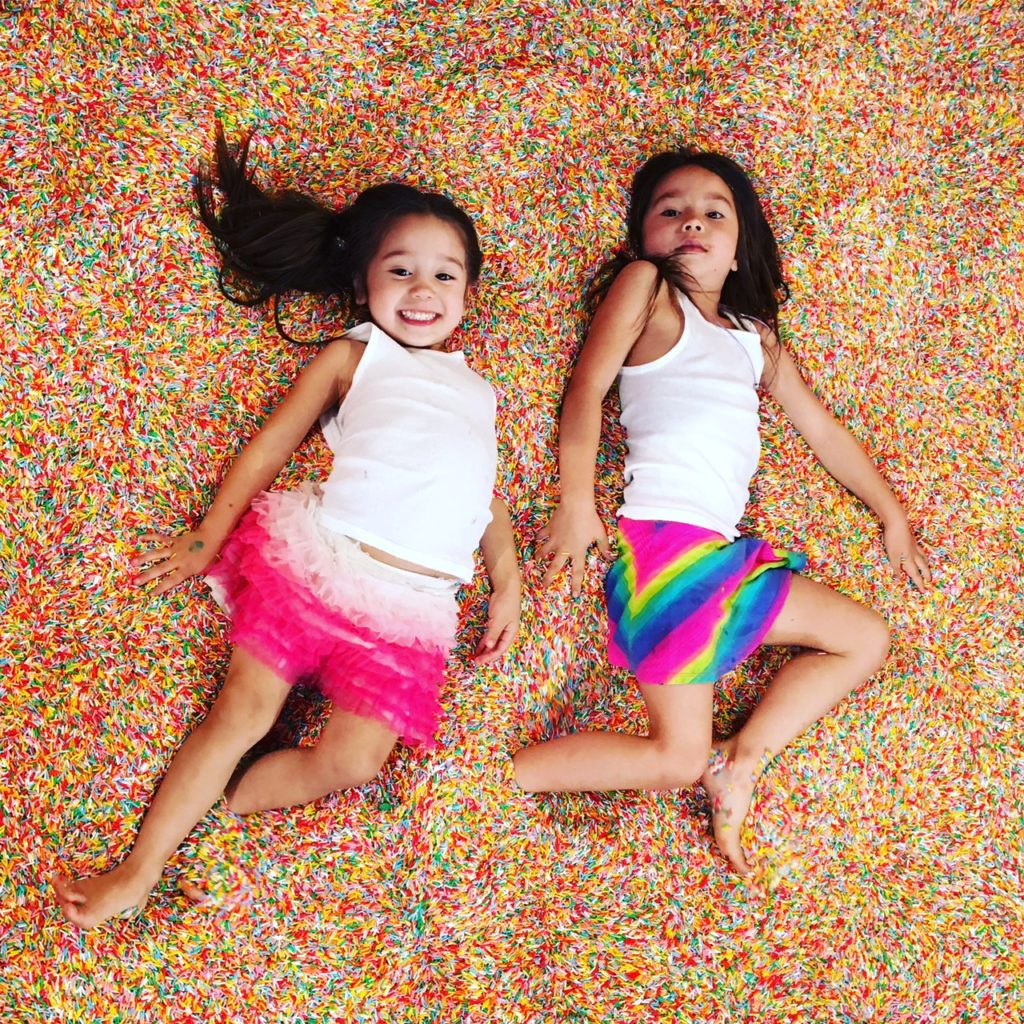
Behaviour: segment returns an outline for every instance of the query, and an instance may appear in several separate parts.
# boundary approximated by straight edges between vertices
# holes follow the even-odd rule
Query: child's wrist
[[[887,509],[883,512],[878,513],[883,532],[889,530],[895,527],[904,527],[908,525],[909,521],[906,511],[901,505],[897,504],[894,509]]]
[[[197,537],[203,541],[206,546],[215,550],[219,550],[225,542],[230,531],[224,531],[211,526],[204,521],[191,532]]]
[[[559,501],[559,505],[571,511],[587,511],[596,507],[595,496],[593,490],[588,491],[563,493]]]
[[[497,580],[491,579],[491,598],[517,597],[521,595],[521,580],[519,574],[517,573],[506,578],[502,578]]]

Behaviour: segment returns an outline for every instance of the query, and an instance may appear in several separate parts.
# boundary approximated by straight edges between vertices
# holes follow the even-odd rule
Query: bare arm
[[[489,663],[499,658],[507,651],[518,631],[521,611],[521,581],[511,521],[505,503],[495,496],[490,505],[492,518],[481,539],[481,552],[491,584],[487,628],[477,648],[475,659],[478,663]]]
[[[657,273],[653,265],[640,260],[623,269],[599,306],[568,386],[559,423],[559,445],[560,501],[546,527],[537,533],[543,541],[539,554],[551,558],[543,582],[547,587],[566,564],[571,563],[572,593],[580,594],[587,549],[595,542],[604,557],[611,555],[604,525],[596,511],[594,495],[596,460],[602,424],[602,402],[644,329],[644,316]]]
[[[153,534],[144,536],[142,541],[155,547],[138,555],[133,560],[136,567],[153,563],[133,581],[140,585],[158,577],[162,580],[153,593],[161,593],[203,570],[213,561],[226,539],[257,494],[268,488],[321,414],[340,399],[347,390],[363,350],[362,345],[343,339],[328,346],[305,367],[294,385],[231,466],[208,513],[196,530],[174,537]]]
[[[894,570],[905,571],[919,589],[930,590],[930,572],[925,555],[919,546],[909,525],[906,511],[890,489],[870,458],[850,432],[831,415],[804,382],[794,361],[773,335],[768,342],[779,358],[767,387],[827,471],[875,512],[882,524],[887,555]]]

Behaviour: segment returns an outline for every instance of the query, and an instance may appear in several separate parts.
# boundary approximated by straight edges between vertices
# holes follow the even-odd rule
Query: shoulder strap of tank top
[[[741,318],[730,309],[725,308],[721,310],[737,330],[751,332],[752,328],[747,320]]]

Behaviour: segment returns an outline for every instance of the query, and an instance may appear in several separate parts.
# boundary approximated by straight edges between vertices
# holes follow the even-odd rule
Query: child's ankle
[[[154,866],[147,863],[140,857],[131,853],[118,867],[125,882],[134,887],[148,891],[156,886],[162,876],[164,865]]]
[[[733,744],[731,752],[726,750],[733,773],[738,778],[749,778],[751,782],[757,782],[773,758],[773,753],[765,747],[757,748],[738,742]]]

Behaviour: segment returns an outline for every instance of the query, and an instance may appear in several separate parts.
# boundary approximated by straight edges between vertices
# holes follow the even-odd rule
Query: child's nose
[[[685,218],[684,227],[686,231],[703,231],[703,225],[699,217],[694,214]]]

